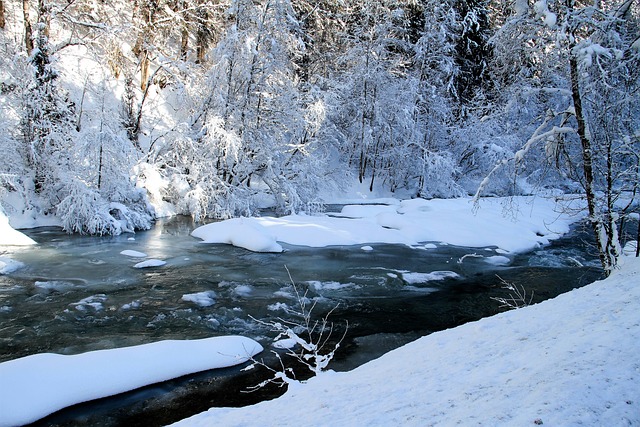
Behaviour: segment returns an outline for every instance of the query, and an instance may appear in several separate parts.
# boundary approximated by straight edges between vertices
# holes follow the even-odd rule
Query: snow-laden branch
[[[505,165],[511,160],[516,164],[520,163],[522,161],[533,145],[542,140],[559,135],[576,132],[574,128],[569,126],[554,126],[550,129],[545,131],[549,122],[558,116],[558,114],[550,113],[545,118],[542,124],[537,128],[533,134],[527,141],[520,150],[519,149],[511,159],[502,159],[498,161],[492,169],[482,181],[479,186],[473,198],[474,205],[478,204],[481,194],[489,183],[491,176]],[[567,111],[560,114],[568,113]]]

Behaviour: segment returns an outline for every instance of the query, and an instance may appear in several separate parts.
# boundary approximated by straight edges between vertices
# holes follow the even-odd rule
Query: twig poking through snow
[[[496,276],[501,281],[503,289],[510,290],[509,297],[491,297],[491,299],[501,303],[500,308],[516,309],[531,305],[533,299],[534,293],[533,291],[529,296],[526,290],[523,286],[518,287],[517,285],[508,282],[498,276]]]

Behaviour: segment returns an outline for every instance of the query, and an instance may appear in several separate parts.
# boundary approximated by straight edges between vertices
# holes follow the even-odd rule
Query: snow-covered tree
[[[628,209],[638,206],[635,190],[638,182],[637,167],[639,83],[637,70],[640,58],[637,45],[638,11],[637,2],[629,0],[619,2],[541,1],[529,8],[524,2],[518,2],[511,17],[500,30],[494,40],[496,59],[494,71],[501,88],[512,95],[508,102],[508,108],[521,110],[521,118],[538,121],[524,145],[514,156],[516,167],[520,167],[533,147],[542,147],[547,160],[559,168],[564,176],[575,181],[585,194],[589,220],[593,228],[603,267],[608,274],[615,267],[620,251],[618,229],[619,212],[615,202],[621,197],[629,199]],[[522,97],[513,96],[517,92],[525,95],[526,104],[521,103]]]
[[[272,0],[259,3],[240,0],[233,2],[228,12],[229,27],[210,56],[213,65],[208,74],[206,95],[192,120],[192,134],[184,133],[161,152],[161,159],[172,171],[170,180],[174,183],[169,192],[182,199],[181,210],[196,217],[225,217],[251,213],[266,202],[262,195],[267,195],[279,210],[284,212],[306,209],[308,203],[312,203],[322,169],[308,164],[321,159],[309,155],[314,149],[314,136],[323,117],[321,100],[313,97],[312,92],[301,95],[294,65],[294,57],[304,49],[304,44],[295,35],[296,23],[291,4],[287,1]]]

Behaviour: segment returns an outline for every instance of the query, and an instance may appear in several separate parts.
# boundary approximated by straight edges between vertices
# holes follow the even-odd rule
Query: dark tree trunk
[[[22,0],[23,7],[24,31],[24,37],[25,47],[28,54],[30,54],[34,48],[33,39],[33,33],[29,18],[29,10],[30,8],[28,0]]]
[[[610,273],[616,262],[607,249],[606,238],[605,234],[610,234],[612,230],[605,232],[603,221],[597,209],[596,202],[596,196],[594,188],[593,159],[592,145],[586,130],[586,126],[584,112],[582,104],[582,96],[579,83],[579,72],[578,61],[573,52],[574,45],[570,46],[570,56],[569,60],[572,98],[574,106],[577,123],[577,132],[581,143],[582,153],[584,186],[590,222],[595,236],[601,263],[607,275]]]
[[[4,29],[5,27],[5,11],[4,2],[1,0],[0,1],[0,29]]]

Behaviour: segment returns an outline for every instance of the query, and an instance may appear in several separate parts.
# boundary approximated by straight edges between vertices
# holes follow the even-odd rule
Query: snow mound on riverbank
[[[173,425],[190,427],[227,426],[258,426],[268,419],[270,424],[281,426],[313,426],[336,425],[344,426],[505,425],[640,425],[640,316],[640,258],[626,258],[622,269],[613,273],[611,277],[536,305],[505,313],[427,336],[393,351],[350,372],[341,373],[327,372],[291,389],[283,397],[244,408],[215,408]]]
[[[264,349],[252,339],[238,336],[227,336],[189,341],[170,340],[137,346],[107,350],[96,351],[70,356],[50,353],[38,354],[0,363],[0,376],[2,383],[0,390],[0,427],[30,423],[67,406],[120,393],[185,375],[206,370],[227,367],[243,363]]]
[[[24,234],[16,230],[10,225],[7,217],[4,212],[0,208],[0,246],[25,246],[38,244],[35,241]]]
[[[269,217],[233,219],[201,226],[191,234],[207,243],[224,243],[259,252],[282,252],[282,247],[275,241],[293,245],[320,247],[336,245],[361,245],[371,243],[403,244],[417,246],[422,242],[440,242],[459,246],[476,247],[496,246],[501,250],[514,253],[527,251],[560,237],[569,230],[570,224],[582,218],[557,208],[555,200],[532,197],[482,199],[477,210],[471,198],[391,201],[387,204],[363,205],[346,205],[340,213],[320,215],[291,215],[279,218]]]
[[[193,237],[202,239],[204,243],[216,243],[229,244],[255,252],[282,252],[283,248],[276,242],[276,238],[255,218],[234,218],[228,220],[209,224],[199,227],[192,232]]]

